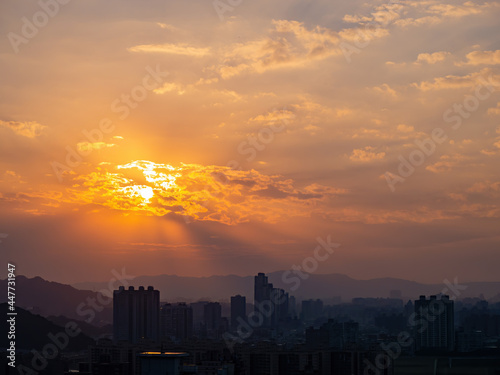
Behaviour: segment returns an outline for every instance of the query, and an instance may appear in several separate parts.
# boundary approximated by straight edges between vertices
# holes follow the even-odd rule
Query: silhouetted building
[[[144,352],[139,354],[140,375],[157,375],[161,374],[166,375],[179,375],[181,372],[181,359],[190,356],[186,353],[180,352]]]
[[[254,308],[256,313],[261,311],[258,306],[265,304],[270,304],[271,297],[271,293],[273,288],[272,284],[268,283],[268,277],[263,273],[259,273],[254,279]],[[271,320],[269,316],[265,316],[264,321],[262,325],[265,327],[270,327],[270,320]]]
[[[477,331],[482,331],[487,336],[491,337],[495,337],[500,336],[500,315],[493,315],[482,313],[471,313],[464,318],[463,326],[466,333],[471,333]]]
[[[222,321],[221,311],[221,307],[220,303],[216,302],[210,302],[204,305],[204,320],[206,332],[208,337],[217,338],[219,334]]]
[[[202,337],[205,332],[204,310],[204,306],[209,302],[207,301],[199,301],[197,302],[191,303],[189,306],[192,308],[193,312],[193,320],[194,334]]]
[[[150,286],[146,290],[142,285],[137,291],[131,286],[127,290],[123,286],[113,292],[113,336],[115,341],[125,340],[134,343],[144,340],[159,341],[159,314],[160,310],[159,305],[159,291]]]
[[[187,339],[193,336],[193,309],[184,303],[179,303],[175,305],[169,304],[163,305],[160,312],[160,327],[161,333],[160,335],[162,339],[171,338],[182,341]]]
[[[252,347],[242,347],[240,353],[240,360],[239,373],[250,375],[303,375],[307,374],[316,375],[324,374],[333,375],[393,375],[393,369],[391,361],[390,361],[382,367],[377,359],[379,352],[362,350],[358,351],[343,351],[321,350],[314,351],[294,350],[287,350],[270,342],[260,342],[252,345]]]
[[[415,300],[415,318],[414,322],[416,350],[428,350],[453,351],[455,342],[454,317],[454,303],[447,295],[442,295],[439,301],[435,295],[431,295],[428,301],[425,296],[420,296],[419,300]]]
[[[320,328],[316,329],[313,327],[309,327],[306,331],[306,348],[310,350],[322,350],[329,349],[342,350],[346,349],[349,345],[356,344],[359,328],[359,324],[353,321],[340,323],[333,319],[329,319],[327,323],[323,324]]]
[[[312,321],[318,318],[322,315],[323,311],[323,301],[319,299],[315,300],[309,299],[311,300],[308,300],[302,301],[302,305],[301,316],[304,321]]]
[[[288,315],[292,318],[293,318],[297,317],[297,305],[296,298],[293,296],[289,296],[288,313]]]
[[[254,277],[254,309],[257,314],[261,315],[261,310],[258,306],[267,306],[263,309],[267,310],[271,304],[271,299],[273,287],[273,284],[268,282],[268,277],[263,273],[258,273],[258,275]],[[271,326],[272,317],[268,315],[264,315],[263,318],[262,328],[270,328]]]
[[[240,320],[246,321],[246,297],[240,295],[236,295],[231,297],[231,329],[236,330]]]
[[[459,352],[470,352],[477,351],[483,348],[485,340],[485,334],[481,331],[469,332],[471,333],[460,332],[456,333],[456,345],[457,343],[456,350]]]
[[[95,345],[89,346],[85,356],[82,360],[78,362],[78,366],[79,374],[94,375],[105,375],[109,374],[116,375],[135,375],[136,364],[137,360],[137,355],[140,351],[136,346],[128,342],[126,343],[114,344],[110,339],[99,339]]]
[[[273,305],[273,313],[271,316],[271,327],[275,329],[279,328],[287,319],[288,315],[289,303],[289,294],[282,289],[277,288],[273,288],[271,292],[271,301]]]
[[[324,353],[323,358],[324,367],[326,371],[321,373],[329,374],[342,375],[392,375],[394,374],[393,361],[388,361],[385,363],[381,363],[379,358],[380,353],[374,351],[335,351]]]

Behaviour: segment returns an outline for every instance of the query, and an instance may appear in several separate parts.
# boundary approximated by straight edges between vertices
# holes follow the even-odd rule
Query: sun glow
[[[151,187],[147,186],[140,187],[134,186],[135,189],[138,193],[145,201],[149,202],[149,201],[154,195],[153,189]]]
[[[314,184],[299,189],[293,185],[293,181],[278,175],[265,175],[253,170],[248,171],[234,170],[226,166],[190,164],[180,163],[178,167],[141,160],[123,165],[101,164],[94,172],[76,177],[74,187],[68,190],[71,198],[83,204],[101,205],[112,209],[125,211],[126,215],[133,212],[151,216],[180,215],[191,220],[206,221],[215,221],[230,225],[242,222],[247,222],[252,218],[274,223],[282,217],[301,216],[311,213],[311,207],[322,201],[328,200],[339,194],[344,194],[345,190]]]
[[[116,169],[133,169],[135,168],[142,172],[144,179],[154,187],[143,185],[135,185],[122,188],[122,191],[132,197],[142,197],[142,206],[150,202],[150,201],[155,195],[153,187],[165,191],[175,188],[177,185],[175,184],[176,178],[182,176],[178,173],[170,173],[176,170],[175,168],[167,164],[157,164],[153,162],[140,160],[123,165],[118,165]],[[166,173],[161,172],[163,169]]]

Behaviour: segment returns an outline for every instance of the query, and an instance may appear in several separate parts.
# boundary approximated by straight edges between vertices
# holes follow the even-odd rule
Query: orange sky
[[[395,277],[438,283],[445,279],[498,281],[500,225],[500,84],[499,3],[484,1],[321,1],[253,1],[219,8],[211,2],[133,1],[48,1],[52,8],[42,8],[36,3],[7,0],[0,5],[0,70],[0,250],[5,261],[16,262],[18,273],[63,282],[107,280],[112,270],[125,268],[133,275],[169,273],[183,275],[250,274],[288,269],[313,253],[317,237],[329,236],[341,245],[333,256],[319,265],[317,273],[344,273],[354,278]]]

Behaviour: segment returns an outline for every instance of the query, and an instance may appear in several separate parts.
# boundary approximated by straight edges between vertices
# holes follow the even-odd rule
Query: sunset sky
[[[0,249],[4,263],[15,262],[18,274],[66,283],[109,280],[112,270],[125,268],[130,275],[178,274],[188,276],[245,275],[289,269],[313,254],[318,238],[330,238],[341,245],[329,259],[319,264],[317,273],[343,273],[355,278],[395,277],[437,283],[456,277],[461,281],[500,281],[500,39],[500,2],[479,1],[403,0],[399,1],[259,0],[174,1],[88,0],[4,1],[0,4]]]

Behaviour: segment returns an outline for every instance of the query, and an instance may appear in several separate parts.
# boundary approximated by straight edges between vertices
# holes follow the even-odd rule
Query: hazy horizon
[[[64,281],[47,278],[39,275],[28,275],[22,274],[21,276],[31,279],[39,277],[46,281],[69,285],[73,286],[90,283],[94,284],[107,283],[118,274],[125,274],[131,276],[126,271],[123,273],[123,270],[116,270],[117,272],[110,273],[110,277],[107,279],[88,279],[77,281]],[[257,271],[253,274],[230,274],[196,275],[164,274],[142,274],[134,275],[133,278],[170,276],[188,278],[201,278],[224,277],[252,278],[262,271]],[[395,279],[419,283],[425,285],[431,285],[442,284],[444,280],[427,281],[427,282],[401,277],[395,277],[387,276],[368,278],[357,278],[346,274],[338,273],[327,273],[315,272],[314,275],[319,276],[324,276],[333,275],[344,276],[353,280],[360,281],[367,281],[381,279]],[[500,282],[500,279],[496,280],[473,280],[461,279],[457,276],[457,281],[462,285],[473,283],[491,282],[493,283]],[[276,274],[282,274],[288,270],[278,270],[274,271],[263,272],[270,277]],[[131,278],[129,284],[137,284]]]

